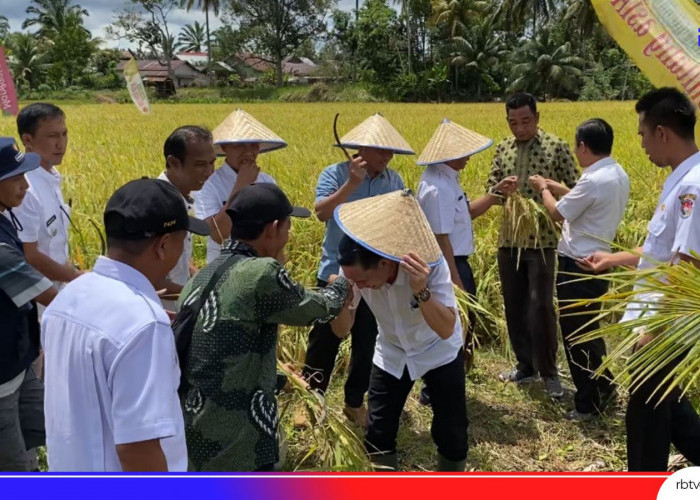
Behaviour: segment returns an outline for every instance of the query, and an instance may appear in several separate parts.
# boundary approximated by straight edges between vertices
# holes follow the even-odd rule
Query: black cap
[[[234,224],[249,223],[267,223],[277,220],[282,220],[289,216],[308,218],[312,213],[306,208],[292,206],[284,192],[273,183],[253,183],[240,190],[233,198],[227,211],[229,216]]]
[[[126,240],[138,240],[173,232],[180,230],[186,230],[196,234],[207,236],[210,232],[208,225],[202,220],[189,216],[182,196],[173,185],[163,180],[145,178],[131,181],[116,190],[107,203],[104,214],[105,229],[108,237]]]
[[[35,153],[22,153],[19,148],[14,138],[10,137],[0,137],[0,181],[22,174],[37,168],[40,166],[40,156]]]

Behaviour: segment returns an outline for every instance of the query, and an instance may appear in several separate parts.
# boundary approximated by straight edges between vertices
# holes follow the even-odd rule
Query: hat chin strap
[[[23,227],[21,223],[15,215],[10,207],[6,205],[0,199],[0,208],[1,208],[8,211],[10,216],[10,219],[14,227],[18,232],[22,232],[23,231]]]

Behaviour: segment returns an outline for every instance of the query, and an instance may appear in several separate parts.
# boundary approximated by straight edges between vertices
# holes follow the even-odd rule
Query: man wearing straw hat
[[[517,93],[506,101],[507,120],[513,136],[504,140],[497,146],[487,187],[491,194],[501,195],[495,187],[501,180],[510,176],[517,177],[517,192],[505,203],[498,241],[498,268],[502,287],[508,333],[517,361],[516,367],[499,374],[500,380],[519,384],[532,382],[542,377],[546,393],[552,397],[561,397],[563,393],[556,364],[556,356],[558,345],[556,310],[554,304],[555,249],[558,242],[558,235],[550,219],[543,209],[535,210],[531,203],[541,203],[541,196],[527,183],[530,176],[539,174],[572,188],[579,176],[569,146],[561,139],[540,129],[535,97],[529,94]]]
[[[205,220],[210,227],[211,233],[207,243],[207,262],[213,261],[220,253],[222,243],[229,238],[231,230],[231,222],[226,212],[232,198],[240,189],[254,182],[264,182],[276,184],[275,180],[269,175],[261,171],[256,161],[259,154],[286,147],[286,142],[252,116],[239,108],[220,123],[212,133],[218,155],[224,155],[226,160],[210,177],[199,192],[195,193],[195,215]]]
[[[418,165],[427,165],[419,184],[417,198],[435,235],[450,270],[451,278],[454,284],[474,298],[476,294],[476,286],[472,269],[469,262],[469,257],[474,251],[472,220],[485,212],[499,200],[497,196],[490,193],[470,202],[459,181],[459,174],[465,167],[471,156],[486,149],[492,145],[492,140],[446,119],[439,126],[426,146],[417,162]],[[514,176],[500,180],[495,189],[505,194],[510,194],[515,188]],[[473,330],[475,315],[469,311],[469,324],[465,342],[465,351],[470,352],[470,334]],[[424,387],[420,399],[421,404],[429,404],[429,396]]]
[[[355,306],[362,297],[376,318],[379,332],[374,353],[368,397],[368,421],[366,448],[378,468],[397,470],[396,437],[403,407],[415,380],[421,377],[428,386],[433,410],[431,433],[438,450],[438,471],[463,471],[466,463],[468,422],[466,406],[464,357],[461,322],[457,319],[457,305],[449,268],[441,253],[431,229],[415,198],[407,189],[344,204],[335,209],[334,218],[345,234],[339,243],[339,263],[345,276],[355,285]],[[342,312],[333,325],[339,332],[352,326],[354,309]]]
[[[339,270],[337,255],[339,241],[343,234],[332,215],[336,207],[343,203],[375,196],[403,189],[404,183],[400,175],[388,165],[394,154],[413,154],[411,147],[393,126],[381,114],[374,114],[342,137],[336,146],[357,149],[358,153],[351,161],[342,162],[326,167],[320,175],[316,190],[315,210],[318,219],[326,223],[318,280],[318,286],[324,286]],[[344,414],[357,425],[364,427],[366,422],[366,410],[363,397],[368,389],[372,355],[377,333],[376,320],[365,302],[361,301],[358,306],[353,328],[350,332],[352,337],[350,368],[345,387],[345,399]],[[328,325],[319,325],[310,331],[308,350],[306,354],[304,373],[312,388],[324,393],[328,386],[342,338],[337,336]]]

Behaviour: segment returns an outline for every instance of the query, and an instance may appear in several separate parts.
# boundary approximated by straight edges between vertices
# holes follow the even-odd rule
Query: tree
[[[532,37],[534,38],[538,34],[537,25],[538,15],[547,22],[552,14],[556,12],[556,0],[503,0],[496,10],[497,16],[504,22],[506,27],[510,30],[522,28],[526,25],[529,17],[532,21]]]
[[[275,66],[276,84],[280,87],[283,83],[282,60],[303,44],[305,40],[323,34],[327,28],[324,21],[327,12],[332,4],[332,0],[229,0],[228,8],[234,18],[238,21],[240,28],[250,40],[253,48],[258,54],[270,57],[271,61]]]
[[[77,12],[68,16],[66,24],[57,32],[53,36],[48,52],[48,58],[53,62],[50,75],[54,81],[55,86],[68,85],[74,85],[78,79],[88,68],[91,57],[99,47],[100,39],[91,37],[90,32],[84,29],[81,18]]]
[[[44,61],[46,60],[45,53],[39,45],[36,37],[32,34],[16,32],[7,36],[7,44],[10,69],[19,92],[25,89],[29,91],[33,90],[40,84],[49,65]]]
[[[183,51],[190,51],[201,52],[202,46],[204,44],[206,37],[205,28],[198,22],[196,20],[194,24],[189,24],[183,27],[178,37],[178,41]]]
[[[209,12],[212,10],[215,16],[219,16],[220,4],[220,0],[181,0],[180,6],[186,8],[187,12],[194,6],[196,1],[198,8],[204,11],[205,15],[205,21],[207,45],[208,63],[211,63],[212,57],[212,48],[209,21]]]
[[[541,95],[546,99],[548,94],[565,92],[573,94],[577,89],[579,81],[583,74],[584,58],[572,55],[569,41],[561,44],[552,37],[549,30],[543,29],[538,38],[527,41],[522,49],[516,52],[515,60],[522,61],[511,68],[514,79],[511,85],[511,91],[519,91],[526,90],[531,93]]]
[[[356,30],[358,47],[357,52],[357,58],[361,65],[362,69],[370,72],[370,78],[379,83],[385,83],[391,80],[398,72],[400,68],[399,57],[403,50],[399,33],[399,25],[396,11],[387,5],[386,0],[366,0],[359,13]]]
[[[80,19],[80,26],[89,36],[89,31],[82,26],[82,17],[89,15],[88,11],[77,4],[71,6],[72,0],[30,0],[34,5],[28,6],[25,12],[34,17],[28,17],[22,24],[23,29],[37,25],[40,27],[36,34],[39,36],[51,39],[58,33],[68,26],[74,26],[77,19]]]
[[[222,60],[240,51],[245,43],[245,38],[241,32],[233,29],[230,25],[227,24],[214,31],[212,47],[213,52],[212,57],[218,60]]]
[[[583,50],[584,44],[584,36],[592,33],[595,28],[600,26],[595,10],[592,4],[591,0],[571,0],[565,11],[562,21],[576,30],[579,34],[579,45]]]
[[[0,42],[4,41],[7,36],[10,32],[10,28],[8,19],[4,16],[0,14]]]
[[[464,35],[471,21],[480,19],[483,15],[488,5],[486,1],[472,0],[432,0],[431,3],[433,14],[430,21],[433,26],[438,27],[446,38],[451,38],[457,36]]]

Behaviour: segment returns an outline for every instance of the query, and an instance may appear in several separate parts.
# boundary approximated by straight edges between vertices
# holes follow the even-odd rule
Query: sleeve
[[[502,146],[503,145],[499,144],[496,149],[494,157],[493,156],[491,171],[486,183],[486,189],[489,190],[495,186],[504,178],[504,174],[503,170],[501,157],[502,153]]]
[[[576,220],[586,209],[592,205],[595,200],[595,187],[591,181],[585,179],[578,182],[571,191],[562,197],[556,204],[557,211],[569,222]]]
[[[427,219],[434,234],[448,234],[452,232],[454,228],[454,221],[455,217],[454,206],[450,207],[450,201],[447,196],[440,196],[437,186],[425,180],[421,180],[418,189],[418,193],[417,200]],[[452,209],[450,214],[450,208]]]
[[[41,227],[41,208],[35,193],[30,190],[26,194],[24,199],[20,205],[12,211],[20,222],[22,227],[21,231],[18,230],[18,237],[24,243],[33,243],[38,241],[39,237],[39,230]]]
[[[554,179],[564,183],[568,187],[572,189],[576,184],[579,177],[578,171],[576,167],[576,163],[569,147],[567,143],[561,140],[559,154],[557,160],[557,165],[560,170],[559,174],[562,178]]]
[[[204,185],[201,190],[194,194],[195,202],[195,216],[201,219],[205,219],[219,213],[223,206],[223,201],[216,194],[212,182],[215,178],[211,177]]]
[[[112,393],[112,403],[111,410],[113,422],[115,444],[124,444],[169,437],[177,434],[177,421],[173,406],[179,380],[173,380],[177,361],[173,333],[169,326],[158,323],[154,321],[133,335],[127,346],[123,348],[115,360],[109,376]]]
[[[449,268],[444,258],[431,270],[428,280],[428,286],[431,292],[431,296],[435,298],[440,303],[451,308],[457,308],[456,297],[454,291],[454,286],[451,279]]]
[[[673,246],[673,253],[677,252],[689,256],[697,258],[700,254],[700,215],[698,205],[700,194],[700,184],[682,185],[675,206],[677,221],[676,231]]]
[[[334,173],[337,167],[326,167],[321,173],[319,177],[316,189],[316,194],[315,203],[317,203],[336,192],[341,186],[338,178]]]
[[[14,247],[5,243],[0,243],[0,290],[6,293],[18,308],[27,303],[51,287],[52,283],[28,264],[22,253]]]
[[[345,278],[340,277],[332,284],[317,290],[306,289],[300,284],[292,279],[282,265],[274,259],[268,259],[262,278],[259,280],[256,293],[256,302],[262,305],[256,309],[257,320],[267,323],[276,323],[294,326],[302,326],[328,322],[335,318],[341,311],[348,293],[349,283]]]
[[[396,189],[400,190],[404,190],[405,188],[405,183],[402,177],[398,172],[394,172],[396,177]]]

